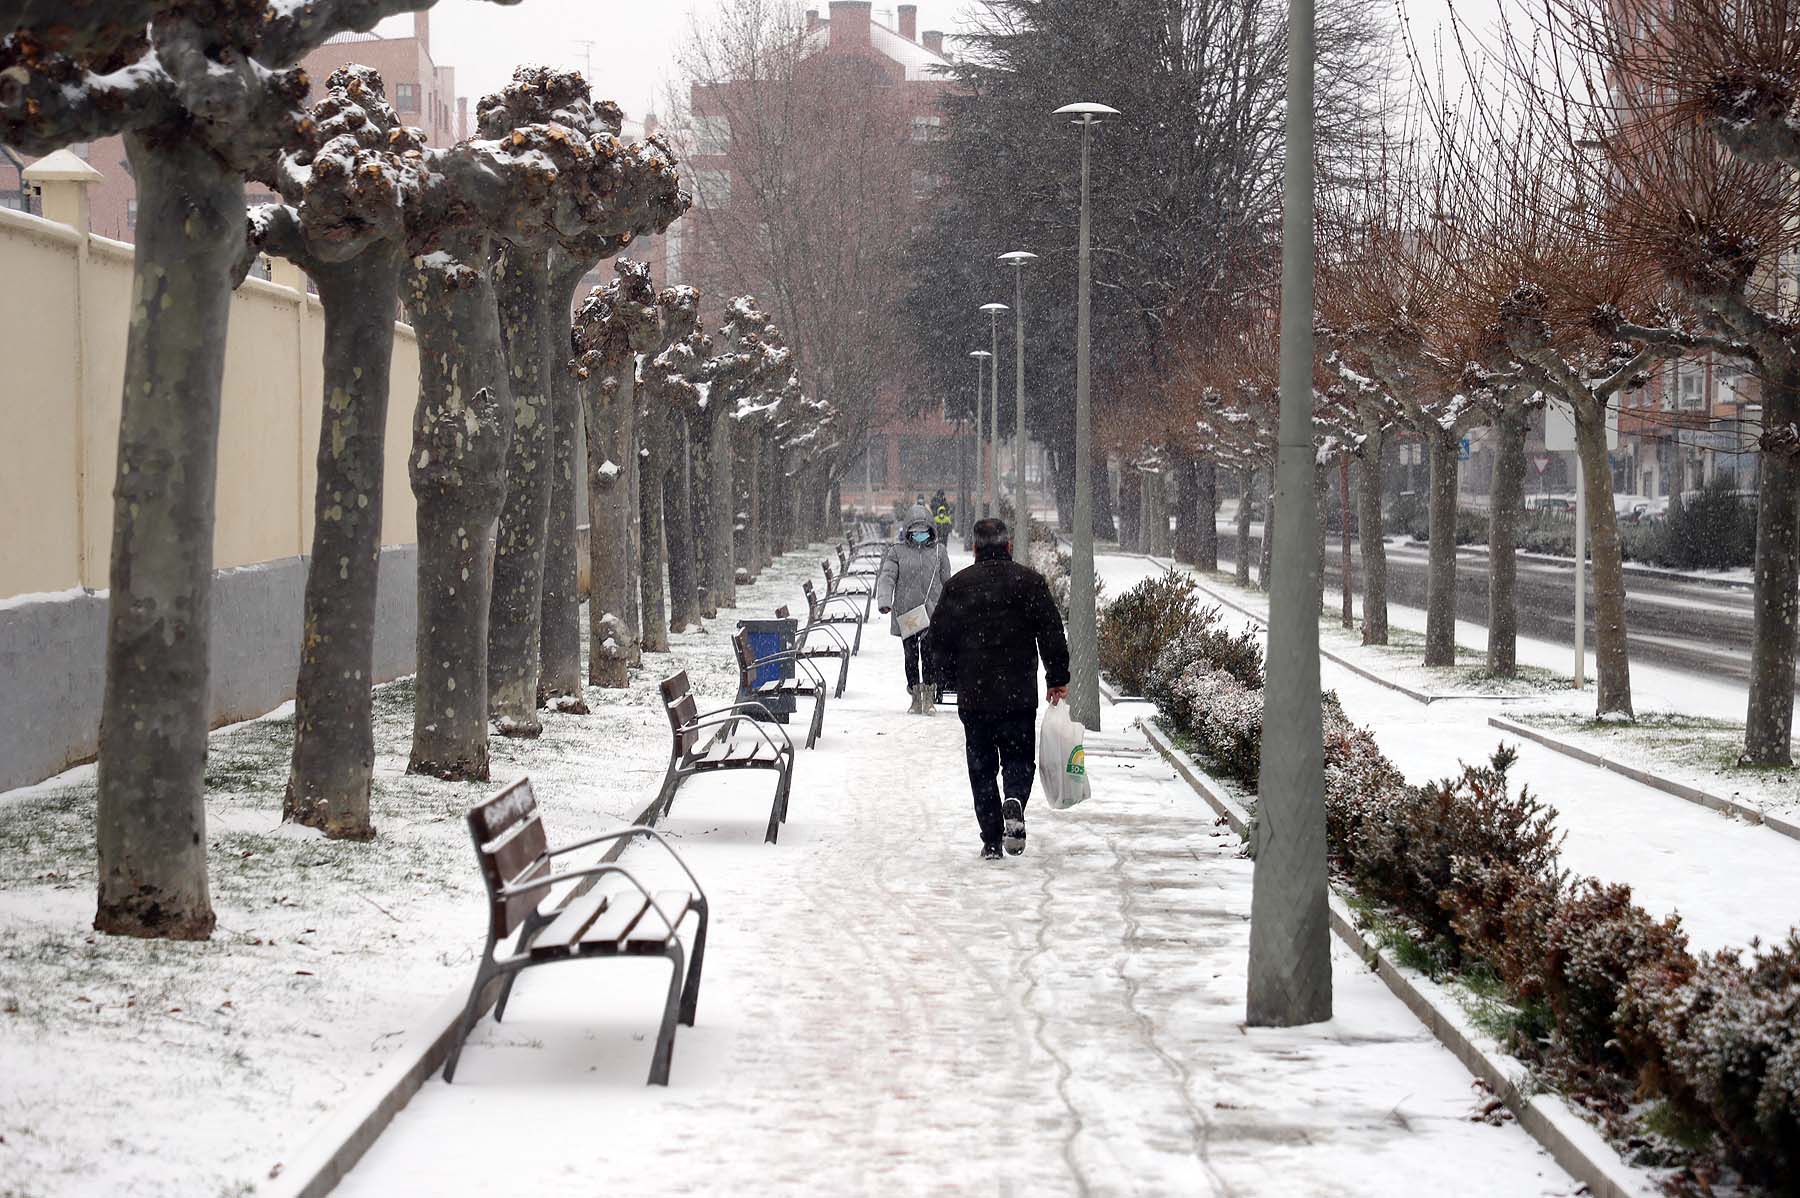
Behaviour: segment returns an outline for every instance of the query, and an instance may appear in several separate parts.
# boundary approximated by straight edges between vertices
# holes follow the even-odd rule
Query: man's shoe
[[[1010,855],[1021,855],[1025,850],[1026,833],[1023,802],[1015,798],[1006,798],[1002,804],[1003,827],[1003,839],[1006,853]]]
[[[1000,845],[989,843],[984,843],[980,856],[981,860],[993,860],[997,861],[1002,859],[1002,851]]]

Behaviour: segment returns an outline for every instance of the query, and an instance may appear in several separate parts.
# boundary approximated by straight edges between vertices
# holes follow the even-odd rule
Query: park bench
[[[802,589],[808,603],[809,611],[807,621],[808,626],[856,626],[851,650],[853,654],[859,654],[862,629],[866,616],[857,612],[858,605],[854,599],[842,595],[819,597],[810,579],[804,580]],[[831,611],[834,606],[850,608],[848,613]]]
[[[837,546],[836,550],[840,567],[840,574],[846,578],[878,575],[888,547],[886,543],[876,543],[871,553],[860,546],[852,547],[847,544]]]
[[[697,774],[725,770],[761,769],[774,771],[779,775],[764,841],[775,844],[780,822],[785,821],[795,758],[794,745],[766,707],[758,703],[736,703],[706,712],[699,711],[685,670],[661,681],[660,691],[671,728],[672,744],[669,765],[659,792],[658,819],[668,815],[676,792],[684,780]]]
[[[503,982],[493,1013],[497,1023],[503,1019],[514,983],[521,972],[534,966],[589,958],[663,956],[671,962],[671,977],[647,1083],[667,1085],[676,1022],[694,1025],[709,919],[708,902],[696,878],[661,835],[646,826],[634,826],[551,849],[529,778],[522,778],[467,811],[467,819],[487,895],[489,923],[486,945],[444,1069],[444,1082],[452,1082],[465,1039],[480,1015],[479,1000],[490,982]],[[612,861],[632,837],[655,839],[680,866],[692,888],[650,892],[633,873]],[[610,842],[615,848],[597,864],[558,871],[553,867],[560,856]],[[691,913],[697,919],[692,951],[684,969],[684,950],[676,931]],[[604,889],[596,884],[609,877],[625,885]],[[565,894],[553,897],[552,890],[573,883]],[[502,947],[517,932],[510,951]]]
[[[833,697],[842,698],[847,682],[847,674],[851,652],[850,645],[830,623],[817,624],[808,622],[797,626],[795,636],[795,651],[800,657],[810,660],[833,658],[838,660],[838,679]],[[823,634],[834,643],[825,646],[809,645],[808,641],[815,632]],[[785,620],[794,619],[787,604],[775,609],[775,618]]]
[[[808,749],[815,747],[822,728],[828,685],[815,666],[795,649],[757,655],[751,645],[748,629],[739,627],[731,637],[739,676],[738,703],[759,704],[772,712],[772,718],[784,723],[788,703],[807,698],[813,699],[813,711],[805,744]]]
[[[847,582],[834,572],[829,560],[822,560],[821,565],[824,577],[826,600],[841,599],[853,602],[861,600],[861,619],[867,621],[872,610],[877,580],[875,575],[867,575]]]

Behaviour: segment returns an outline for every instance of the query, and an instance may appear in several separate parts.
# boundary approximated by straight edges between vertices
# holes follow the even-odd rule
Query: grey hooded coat
[[[877,607],[890,612],[890,634],[900,636],[898,616],[923,604],[929,613],[934,612],[944,585],[951,574],[947,546],[937,542],[930,517],[923,506],[914,504],[899,542],[889,548],[878,574],[875,599]],[[933,534],[933,539],[923,546],[912,543],[909,535],[918,529]]]

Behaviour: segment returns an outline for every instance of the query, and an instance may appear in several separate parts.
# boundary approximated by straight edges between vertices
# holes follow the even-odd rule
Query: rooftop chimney
[[[872,0],[829,0],[829,32],[831,47],[838,48],[865,47],[871,45]]]
[[[928,51],[941,57],[944,51],[943,42],[944,35],[942,31],[928,30],[922,34],[922,44]]]
[[[815,30],[820,26],[822,22],[817,9],[808,9],[805,13],[806,24],[805,27],[809,33]]]
[[[898,8],[899,32],[902,37],[910,41],[917,42],[918,38],[917,17],[917,4],[900,4]]]
[[[429,10],[420,9],[413,14],[413,33],[428,58],[430,57],[430,25]]]

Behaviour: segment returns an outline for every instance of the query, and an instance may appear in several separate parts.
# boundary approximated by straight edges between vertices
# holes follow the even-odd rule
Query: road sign
[[[1471,460],[1471,442],[1469,437],[1462,437],[1459,443],[1458,460],[1465,462]]]
[[[1575,422],[1572,409],[1561,400],[1551,399],[1546,402],[1545,448],[1553,452],[1572,452],[1577,450]],[[1607,411],[1607,447],[1609,451],[1617,450],[1619,443],[1618,420],[1618,408],[1608,406]]]
[[[1546,454],[1535,455],[1532,459],[1532,463],[1537,474],[1541,476],[1546,473],[1552,460],[1550,456]]]

